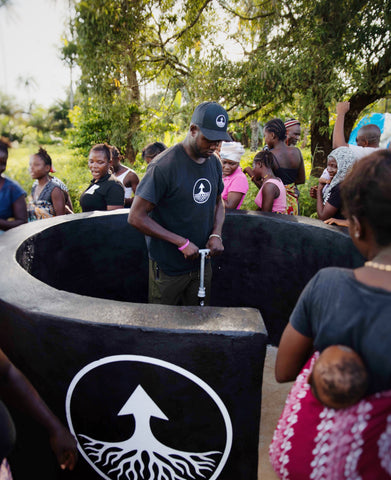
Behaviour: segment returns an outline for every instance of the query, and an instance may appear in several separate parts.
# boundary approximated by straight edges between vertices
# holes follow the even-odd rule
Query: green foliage
[[[59,102],[53,105],[48,109],[41,106],[32,105],[28,113],[24,112],[16,102],[15,98],[4,94],[0,92],[0,135],[7,137],[12,141],[17,141],[21,143],[34,145],[45,144],[61,143],[62,139],[70,125],[68,114],[69,108],[67,102]]]
[[[361,110],[374,101],[391,93],[391,38],[389,31],[391,12],[391,3],[384,0],[349,0],[342,3],[338,0],[296,0],[292,2],[263,2],[249,6],[246,2],[233,1],[224,3],[224,8],[240,17],[241,28],[236,37],[248,50],[243,61],[233,63],[226,59],[217,59],[204,74],[207,79],[205,86],[206,92],[223,97],[227,105],[235,107],[235,121],[256,117],[260,121],[277,115],[281,116],[288,110],[295,112],[296,116],[311,127],[312,157],[315,165],[324,165],[327,153],[331,150],[331,137],[332,127],[329,122],[329,110],[335,108],[336,101],[351,98],[351,118],[346,119],[350,129]]]
[[[128,0],[93,0],[85,1],[79,0],[75,5],[76,14],[73,24],[74,42],[67,42],[63,50],[64,57],[75,58],[82,71],[80,89],[85,99],[80,106],[85,117],[77,143],[85,143],[94,132],[95,123],[91,118],[97,112],[103,123],[97,126],[106,134],[107,141],[126,146],[126,154],[130,161],[134,161],[138,150],[151,139],[160,138],[168,131],[173,134],[181,128],[182,114],[186,114],[187,123],[191,111],[197,103],[206,99],[202,87],[207,57],[214,58],[221,48],[221,42],[216,40],[219,29],[216,20],[216,7],[211,0],[186,0],[182,2],[153,0],[135,2]],[[159,85],[159,99],[142,99],[141,90],[152,85]],[[178,103],[178,94],[184,94],[183,101]],[[91,103],[94,112],[90,113]]]
[[[311,187],[317,185],[319,180],[318,178],[309,175],[306,180],[305,184],[298,186],[300,194],[299,200],[300,210],[300,215],[309,217],[313,218],[317,218],[316,207],[316,200],[311,197],[309,193]]]
[[[68,141],[71,146],[76,148],[80,155],[87,156],[91,148],[94,144],[108,142],[110,145],[111,141],[110,139],[111,135],[110,126],[100,113],[90,102],[89,108],[84,110],[79,106],[75,106],[71,112],[70,110],[70,119],[74,127],[69,132],[69,136]],[[118,145],[118,147],[122,147],[124,145]]]
[[[317,218],[316,209],[316,200],[310,197],[310,194],[309,194],[311,186],[317,185],[319,179],[310,175],[312,163],[311,158],[311,152],[309,148],[304,148],[302,152],[305,168],[306,176],[306,180],[305,184],[297,186],[300,193],[299,200],[300,211],[300,215],[315,218]]]

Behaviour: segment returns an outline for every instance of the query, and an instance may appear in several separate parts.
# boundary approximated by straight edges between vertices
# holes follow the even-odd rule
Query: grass
[[[87,159],[65,145],[51,145],[46,148],[52,159],[54,168],[57,170],[54,175],[61,179],[69,189],[75,212],[81,212],[79,200],[82,193],[87,187],[91,179],[91,176],[87,166]],[[9,178],[16,180],[27,193],[30,194],[33,181],[30,176],[28,169],[30,156],[38,151],[37,147],[28,147],[24,145],[10,149],[6,173]],[[310,148],[302,150],[304,160],[307,182],[303,185],[299,186],[301,215],[310,216],[316,216],[316,201],[309,196],[309,190],[311,186],[317,184],[317,178],[310,177],[311,165],[311,159]],[[254,202],[254,199],[258,192],[257,187],[249,180],[250,187],[241,208],[244,210],[254,210],[257,208]],[[247,149],[241,160],[241,167],[251,166],[255,153],[248,150]],[[141,179],[146,170],[146,164],[139,159],[132,166]]]

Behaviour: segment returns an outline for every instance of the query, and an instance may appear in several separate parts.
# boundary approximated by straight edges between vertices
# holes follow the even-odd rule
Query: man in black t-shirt
[[[214,102],[204,102],[195,108],[188,133],[184,141],[162,152],[149,164],[146,174],[138,186],[128,219],[129,223],[148,236],[147,241],[150,259],[149,298],[151,303],[198,305],[197,295],[199,283],[199,248],[209,248],[211,257],[224,251],[221,235],[225,214],[221,195],[223,188],[221,163],[214,153],[221,140],[232,141],[227,132],[228,114],[220,105]],[[210,293],[211,267],[207,261],[205,284],[207,293],[206,304]]]

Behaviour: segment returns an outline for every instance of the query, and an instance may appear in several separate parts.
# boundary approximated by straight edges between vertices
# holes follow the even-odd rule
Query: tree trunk
[[[311,150],[312,164],[311,175],[318,177],[320,176],[327,164],[327,157],[332,149],[332,143],[329,134],[329,113],[327,107],[319,100],[315,107],[315,113],[311,122]]]
[[[366,107],[374,102],[379,99],[383,97],[383,95],[379,96],[379,94],[373,93],[361,93],[354,93],[350,99],[350,109],[345,116],[344,128],[344,132],[346,141],[348,141],[350,134],[357,119],[359,115],[362,111]]]
[[[250,149],[252,152],[256,152],[258,148],[259,138],[259,124],[257,120],[251,120],[251,145]]]
[[[140,108],[140,91],[136,71],[129,64],[127,74],[130,102],[130,107],[129,105],[130,112],[128,120],[128,132],[126,142],[126,150],[125,155],[130,163],[134,163],[136,159],[137,151],[134,146],[133,140],[139,129],[141,124],[140,113],[139,106]]]
[[[327,132],[329,131],[329,115],[326,107],[319,101],[314,110],[318,113],[311,123],[311,143],[312,165],[311,175],[319,177],[327,164],[327,157],[332,149],[332,137],[330,138]],[[344,131],[346,141],[348,141],[350,134],[359,115],[366,107],[384,96],[383,92],[379,93],[365,93],[361,92],[352,95],[350,99],[350,109],[345,116]]]

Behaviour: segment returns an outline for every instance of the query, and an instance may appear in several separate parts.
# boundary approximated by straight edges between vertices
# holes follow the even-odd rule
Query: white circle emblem
[[[224,115],[219,115],[216,119],[216,125],[220,128],[224,128],[226,124],[226,119]]]
[[[183,368],[176,365],[156,358],[138,355],[115,355],[102,358],[87,365],[78,372],[70,383],[66,397],[66,416],[70,431],[78,440],[78,448],[84,458],[101,477],[107,480],[130,478],[137,480],[148,478],[175,480],[179,478],[175,473],[178,469],[182,471],[181,479],[194,479],[192,472],[198,472],[197,476],[210,480],[217,480],[227,461],[232,445],[233,432],[230,416],[220,397],[205,381]],[[80,419],[74,419],[79,428],[75,429],[72,412],[83,398],[80,394],[94,375],[102,375],[102,371],[108,373],[108,368],[119,368],[122,373],[119,378],[121,383],[125,381],[124,368],[116,362],[129,362],[125,367],[125,371],[149,368],[151,366],[163,368],[167,375],[172,375],[176,386],[175,375],[179,375],[186,382],[190,381],[189,388],[195,385],[210,401],[211,408],[218,412],[225,441],[215,450],[200,452],[188,451],[182,448],[175,449],[175,439],[160,436],[151,426],[151,418],[175,422],[175,418],[169,419],[156,402],[144,389],[149,386],[138,384],[124,404],[122,400],[120,410],[115,410],[116,416],[132,416],[134,426],[129,437],[120,441],[108,441],[86,435],[87,431],[80,431]],[[97,406],[92,406],[82,413],[82,428],[86,429],[89,422],[95,427],[101,422],[94,417]],[[113,415],[111,401],[100,406]],[[101,399],[96,398],[97,404],[102,404]],[[166,398],[170,403],[176,399]],[[90,418],[85,420],[86,411]],[[151,476],[144,477],[147,472]],[[103,429],[102,436],[107,432]]]
[[[193,198],[196,203],[201,204],[206,203],[208,200],[211,194],[212,188],[211,184],[209,180],[205,178],[201,178],[196,181],[193,188]]]

